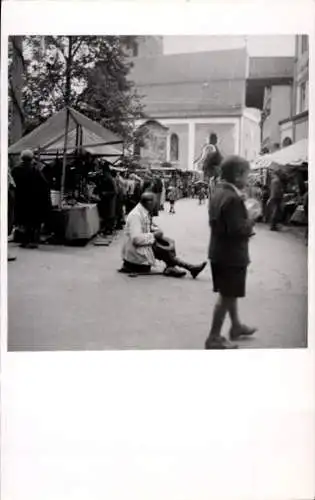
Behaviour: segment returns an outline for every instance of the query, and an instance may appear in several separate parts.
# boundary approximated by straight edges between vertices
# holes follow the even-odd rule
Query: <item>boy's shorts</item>
[[[247,267],[236,267],[228,266],[217,263],[211,262],[211,266],[213,285],[213,291],[220,293],[223,297],[240,298],[245,297],[246,287],[246,281]]]

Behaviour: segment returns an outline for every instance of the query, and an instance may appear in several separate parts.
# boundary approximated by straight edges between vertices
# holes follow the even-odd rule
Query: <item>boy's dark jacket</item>
[[[209,252],[209,258],[214,263],[219,263],[229,266],[246,267],[250,262],[249,258],[248,243],[249,239],[252,234],[253,226],[248,217],[247,210],[243,200],[229,183],[219,183],[216,188],[211,199],[209,209],[209,217],[211,229],[211,234]]]

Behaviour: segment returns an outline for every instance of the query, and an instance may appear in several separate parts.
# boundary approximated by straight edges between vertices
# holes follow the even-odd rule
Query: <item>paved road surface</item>
[[[196,282],[188,277],[181,280],[159,276],[132,278],[117,273],[116,269],[120,266],[120,252],[121,240],[119,236],[110,247],[95,247],[91,245],[84,248],[59,247],[45,246],[35,251],[16,249],[18,261],[9,264],[9,350],[89,350],[112,349],[198,349],[203,348],[215,299],[212,289],[209,267]],[[306,342],[307,306],[307,251],[303,241],[290,233],[271,233],[265,226],[258,226],[251,244],[252,263],[248,274],[247,298],[241,301],[241,310],[244,321],[259,328],[255,338],[240,343],[241,347],[258,348],[285,348],[304,347]],[[165,232],[176,239],[178,252],[182,257],[195,263],[205,260],[209,235],[206,206],[198,206],[196,200],[183,200],[177,204],[177,212],[174,217],[164,212],[157,220]],[[225,331],[230,327],[227,321]]]

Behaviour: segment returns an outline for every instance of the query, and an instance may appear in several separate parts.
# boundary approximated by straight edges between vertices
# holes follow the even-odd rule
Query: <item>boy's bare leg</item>
[[[230,337],[232,341],[244,336],[247,337],[252,335],[258,330],[254,327],[249,327],[241,323],[239,316],[238,309],[238,305],[237,298],[227,298],[227,306],[230,318],[231,318],[231,322]]]
[[[215,306],[213,314],[212,323],[209,336],[209,339],[214,339],[220,336],[223,324],[228,310],[225,303],[224,299],[220,294],[219,297]]]
[[[213,315],[212,323],[210,331],[209,336],[206,341],[205,346],[206,349],[233,349],[238,347],[230,343],[228,340],[221,336],[221,332],[222,328],[227,312],[229,312],[228,306],[230,301],[220,295],[215,307]]]
[[[232,297],[230,298],[227,297],[222,300],[224,300],[231,320],[233,330],[234,328],[238,328],[242,325],[241,324],[239,317],[238,306],[237,298]]]

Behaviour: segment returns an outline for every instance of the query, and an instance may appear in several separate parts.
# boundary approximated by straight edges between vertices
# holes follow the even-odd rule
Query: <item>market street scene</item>
[[[162,349],[222,349],[307,348],[308,280],[308,35],[260,36],[189,36],[13,36],[9,41],[8,260],[8,350],[15,351]]]

